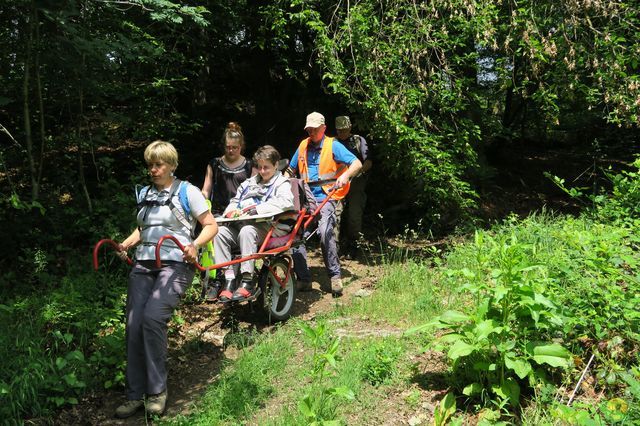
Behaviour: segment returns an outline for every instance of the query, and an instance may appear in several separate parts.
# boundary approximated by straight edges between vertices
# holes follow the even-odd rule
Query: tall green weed
[[[440,273],[447,281],[443,286],[459,290],[459,296],[470,301],[466,309],[458,312],[447,312],[428,325],[444,328],[446,333],[440,341],[447,350],[452,363],[454,384],[466,396],[478,395],[485,405],[489,400],[501,408],[508,408],[504,401],[517,402],[520,391],[529,393],[538,382],[557,383],[567,376],[555,374],[554,367],[571,367],[570,351],[582,363],[592,352],[597,355],[596,376],[611,398],[628,386],[622,379],[637,361],[634,355],[640,350],[640,297],[638,241],[634,231],[616,221],[610,223],[598,221],[592,213],[576,218],[542,213],[522,220],[510,218],[490,231],[478,231],[474,241],[457,245],[449,254]],[[572,375],[580,372],[567,370]]]

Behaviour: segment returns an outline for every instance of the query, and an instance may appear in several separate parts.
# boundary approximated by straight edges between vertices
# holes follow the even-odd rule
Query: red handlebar
[[[98,271],[98,252],[101,246],[106,243],[110,245],[115,251],[119,251],[119,244],[114,241],[110,239],[102,239],[94,246],[93,255],[93,264],[94,270]],[[132,259],[127,256],[125,260],[130,266],[133,265]]]
[[[156,265],[158,268],[162,268],[162,264],[160,256],[160,249],[162,245],[165,240],[172,240],[180,249],[180,250],[184,251],[184,245],[175,237],[171,235],[165,235],[160,238],[157,243],[155,251]],[[202,266],[196,261],[194,264],[196,268],[202,271],[207,271],[208,269]]]
[[[334,195],[338,188],[334,186],[329,192],[323,201],[317,207],[304,223],[304,228],[307,228],[311,222],[315,219],[316,216],[324,206],[332,197]]]

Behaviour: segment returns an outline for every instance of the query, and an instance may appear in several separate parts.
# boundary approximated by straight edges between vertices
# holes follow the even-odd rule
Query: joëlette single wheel
[[[258,299],[258,303],[264,310],[268,321],[284,321],[290,317],[295,298],[296,286],[293,271],[289,269],[293,260],[288,256],[278,256],[272,261],[263,267],[261,272],[260,283],[262,288],[262,292]]]

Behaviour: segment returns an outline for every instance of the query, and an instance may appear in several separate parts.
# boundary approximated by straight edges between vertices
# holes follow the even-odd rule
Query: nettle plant
[[[542,265],[532,263],[536,250],[535,245],[519,243],[514,235],[494,238],[485,233],[476,232],[474,243],[474,263],[466,268],[448,272],[452,279],[461,280],[463,291],[469,292],[475,300],[474,307],[469,313],[447,311],[430,323],[414,328],[409,332],[415,332],[435,327],[448,331],[435,342],[439,349],[447,349],[447,356],[452,362],[454,375],[464,395],[471,397],[479,397],[483,403],[492,405],[500,409],[519,406],[521,386],[532,386],[540,380],[546,380],[549,367],[568,368],[571,362],[571,354],[561,344],[551,342],[552,336],[562,328],[563,320],[558,308],[544,294],[548,280],[546,268]]]
[[[326,326],[323,322],[315,328],[301,322],[300,327],[304,333],[305,339],[313,349],[312,359],[313,367],[311,372],[312,384],[310,389],[298,403],[299,412],[305,417],[307,426],[334,426],[341,425],[340,421],[334,419],[335,415],[335,407],[338,399],[352,400],[356,397],[352,390],[344,386],[330,387],[325,386],[328,378],[336,372],[337,363],[340,359],[338,352],[340,338],[331,338],[327,332]]]

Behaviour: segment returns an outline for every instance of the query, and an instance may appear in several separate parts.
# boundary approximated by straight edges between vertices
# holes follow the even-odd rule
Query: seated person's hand
[[[229,212],[224,216],[227,218],[236,218],[242,215],[242,210],[237,209]]]
[[[258,214],[257,211],[256,205],[255,205],[244,208],[242,211],[242,214],[245,215],[254,216]]]

